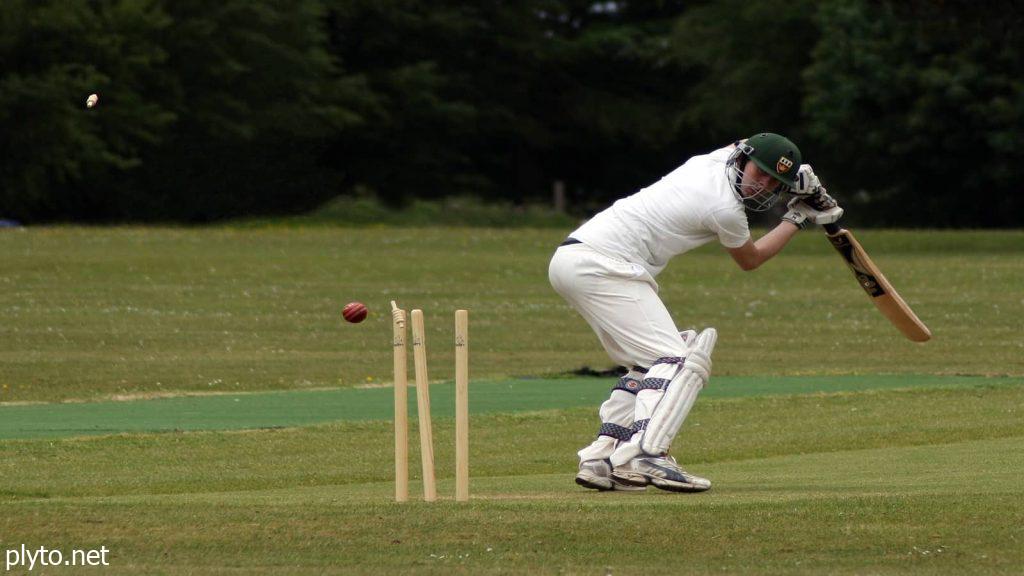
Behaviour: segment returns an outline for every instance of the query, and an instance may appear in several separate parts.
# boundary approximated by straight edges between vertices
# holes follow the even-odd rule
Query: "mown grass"
[[[443,502],[431,505],[418,502],[418,475],[413,465],[413,503],[392,504],[390,426],[384,422],[352,423],[282,430],[144,435],[0,442],[0,531],[2,543],[111,549],[111,573],[359,573],[407,571],[430,573],[740,573],[744,574],[1013,573],[1024,561],[1018,542],[1024,534],[1024,484],[1018,480],[1024,461],[1024,386],[893,390],[765,398],[713,399],[697,404],[674,453],[692,470],[709,476],[717,483],[711,492],[699,495],[591,493],[572,485],[575,448],[588,440],[595,424],[591,409],[475,417],[471,436],[474,501],[465,506],[451,502],[452,421],[438,418],[434,427]]]
[[[451,313],[462,306],[471,310],[472,372],[478,377],[560,374],[583,367],[611,367],[588,327],[551,291],[545,274],[550,253],[568,229],[497,229],[285,227],[162,229],[51,228],[6,230],[0,236],[3,264],[0,273],[0,401],[95,399],[121,394],[314,388],[390,381],[390,300],[426,310],[432,378],[452,378]],[[717,374],[1024,374],[1024,303],[1018,287],[1024,284],[1024,233],[1011,232],[863,231],[859,239],[936,336],[921,346],[905,341],[871,305],[820,233],[804,233],[779,257],[756,272],[742,273],[722,250],[712,245],[674,261],[660,278],[661,294],[681,326],[717,326],[721,336],[715,357]],[[372,314],[362,325],[346,325],[340,318],[340,308],[350,300],[366,301]]]
[[[388,421],[364,421],[295,428],[246,431],[119,435],[60,439],[10,440],[0,443],[0,477],[9,496],[44,494],[48,497],[243,490],[388,481],[394,476],[390,463],[393,431]],[[753,459],[771,456],[919,445],[1024,436],[1024,385],[990,387],[915,389],[732,399],[702,399],[695,407],[673,452],[683,461],[696,464]],[[558,410],[474,416],[470,440],[474,477],[544,474],[572,471],[576,465],[575,450],[592,440],[599,424],[593,407]],[[452,418],[434,419],[435,452],[439,477],[451,476],[454,459]],[[413,459],[418,458],[414,420],[410,446]]]
[[[109,548],[112,574],[574,573],[593,574],[1013,574],[1024,564],[1024,481],[1024,385],[925,387],[910,374],[1024,374],[1024,338],[1021,334],[1024,236],[1021,232],[864,231],[857,236],[937,336],[924,346],[907,343],[873,308],[820,234],[804,234],[781,257],[755,273],[743,273],[713,245],[677,261],[660,279],[664,298],[682,325],[719,327],[716,375],[905,374],[910,388],[742,398],[701,398],[673,450],[686,467],[715,481],[714,490],[700,495],[591,493],[574,486],[575,450],[590,439],[598,424],[593,408],[476,415],[471,424],[473,500],[464,506],[452,502],[453,424],[447,416],[435,419],[435,444],[442,503],[392,504],[392,433],[388,421],[362,421],[296,428],[0,441],[0,547]],[[591,332],[546,285],[546,260],[567,229],[343,228],[292,224],[204,229],[16,229],[0,234],[0,401],[89,399],[182,392],[296,389],[387,382],[391,371],[389,299],[426,310],[432,378],[451,379],[451,311],[462,306],[471,309],[471,370],[475,378],[565,373],[581,366],[609,367]],[[371,304],[371,317],[361,326],[341,323],[340,306],[356,298]],[[416,441],[411,442],[414,499],[419,496]]]

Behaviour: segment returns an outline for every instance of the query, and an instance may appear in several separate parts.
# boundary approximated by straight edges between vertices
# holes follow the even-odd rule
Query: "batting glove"
[[[819,185],[815,193],[799,199],[813,209],[820,212],[827,212],[838,207],[838,203],[833,197],[828,194],[826,189]],[[835,219],[838,220],[842,214],[841,210],[839,214]],[[821,224],[830,223],[832,222],[817,222]]]
[[[814,172],[810,164],[802,164],[799,169],[795,178],[796,184],[791,190],[792,194],[799,197],[803,197],[815,194],[818,190],[822,188],[819,178]]]
[[[793,198],[787,205],[788,211],[781,219],[792,223],[800,228],[804,228],[808,223],[821,225],[834,223],[842,217],[844,210],[838,204],[823,188],[819,186],[819,191],[809,196]]]

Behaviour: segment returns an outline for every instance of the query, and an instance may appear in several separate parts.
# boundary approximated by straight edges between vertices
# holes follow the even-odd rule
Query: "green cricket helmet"
[[[792,188],[796,185],[796,177],[802,161],[802,156],[796,145],[788,139],[780,135],[772,133],[760,133],[738,143],[727,164],[736,197],[749,209],[756,211],[765,211],[774,204],[782,192]],[[742,173],[747,161],[752,161],[764,172],[772,176],[780,184],[770,189],[766,189],[756,186],[742,184]]]
[[[760,169],[770,174],[776,179],[791,188],[796,185],[795,179],[802,161],[801,153],[795,144],[788,139],[780,135],[772,133],[763,133],[750,137],[745,144],[751,151],[746,153]]]

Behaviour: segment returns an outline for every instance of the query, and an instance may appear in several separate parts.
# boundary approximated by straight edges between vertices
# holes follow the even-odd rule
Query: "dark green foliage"
[[[322,156],[322,142],[362,120],[356,110],[366,98],[360,81],[336,76],[329,56],[324,49],[323,12],[318,1],[236,0],[215,3],[176,0],[166,6],[175,23],[164,40],[170,55],[167,64],[168,73],[176,78],[178,123],[165,142],[147,155],[147,170],[129,184],[146,191],[137,208],[143,214],[165,214],[190,220],[210,220],[240,213],[288,212],[308,209],[328,197],[339,169]]]
[[[667,57],[665,34],[679,8],[632,10],[626,2],[621,13],[597,14],[589,3],[539,1],[515,3],[416,2],[397,0],[386,2],[337,2],[331,13],[331,46],[345,70],[365,76],[379,104],[371,113],[367,128],[339,141],[340,156],[355,164],[354,180],[394,203],[410,197],[433,197],[467,193],[516,200],[546,195],[554,179],[569,180],[572,190],[600,191],[604,198],[620,194],[650,179],[652,164],[641,151],[660,156],[656,172],[679,157],[666,146],[675,136],[680,109],[663,95],[679,84],[680,74]]]
[[[467,3],[450,0],[227,0],[213,4],[189,0],[8,0],[0,4],[0,216],[30,221],[211,221],[231,216],[304,213],[338,196],[372,194],[394,208],[420,200],[469,196],[518,205],[549,200],[554,181],[565,181],[570,210],[579,217],[650,183],[690,156],[760,131],[775,131],[794,138],[857,223],[940,226],[1012,226],[1024,207],[1015,187],[1024,177],[1024,94],[1021,8],[1014,2],[783,1],[613,2],[554,0]],[[100,107],[86,111],[82,102],[91,91],[101,95]]]
[[[927,2],[891,3],[839,0],[823,4],[817,19],[824,40],[815,49],[813,64],[806,70],[808,127],[826,150],[830,176],[848,192],[858,191],[856,209],[880,224],[947,226],[1019,226],[1024,203],[1018,189],[1024,173],[1024,61],[1021,8],[1004,3],[947,2],[937,5]]]
[[[766,131],[783,133],[805,148],[801,117],[801,103],[806,91],[800,73],[811,61],[811,50],[818,41],[819,32],[812,19],[815,3],[808,0],[768,0],[757,2],[738,0],[722,0],[691,10],[676,23],[672,38],[675,58],[699,71],[699,79],[681,97],[678,104],[684,109],[687,128],[694,133],[702,135],[701,142],[724,142]]]
[[[0,83],[0,158],[0,210],[3,216],[69,218],[94,216],[117,206],[105,206],[101,184],[118,174],[140,168],[142,149],[161,141],[176,116],[161,96],[172,79],[158,72],[168,58],[158,39],[171,22],[154,0],[125,0],[97,3],[80,0],[40,1],[12,0],[0,4],[0,60],[4,63]],[[86,112],[83,101],[90,92],[102,93],[101,108]],[[81,190],[79,185],[96,182],[96,188]]]
[[[310,208],[331,195],[330,178],[337,170],[321,157],[321,143],[361,119],[354,110],[365,100],[359,80],[338,77],[324,47],[323,10],[318,1],[231,0],[214,4],[176,0],[125,0],[38,2],[19,0],[0,5],[0,54],[6,66],[0,80],[0,126],[4,133],[0,194],[3,215],[27,219],[162,219],[207,220],[243,212],[285,211]],[[84,98],[94,91],[102,96],[98,108],[85,111]]]

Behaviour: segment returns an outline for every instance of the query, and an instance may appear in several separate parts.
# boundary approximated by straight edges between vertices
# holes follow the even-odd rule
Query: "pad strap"
[[[669,381],[662,378],[646,378],[639,380],[623,376],[612,390],[622,390],[635,395],[641,390],[652,389],[660,389],[667,385]]]
[[[628,441],[632,436],[635,431],[632,427],[624,427],[610,422],[606,422],[601,425],[598,436],[606,436],[623,441]]]
[[[618,381],[612,390],[621,390],[635,395],[641,389],[642,382],[636,379],[624,376],[618,380]]]
[[[671,379],[661,378],[649,377],[644,379],[639,389],[663,390],[668,387]],[[652,364],[652,368],[663,365],[677,366],[685,362],[685,357],[660,357]],[[659,370],[658,373],[663,373],[663,370]]]
[[[670,382],[670,379],[660,378],[645,378],[641,385],[640,389],[653,390],[660,390],[666,388]]]

